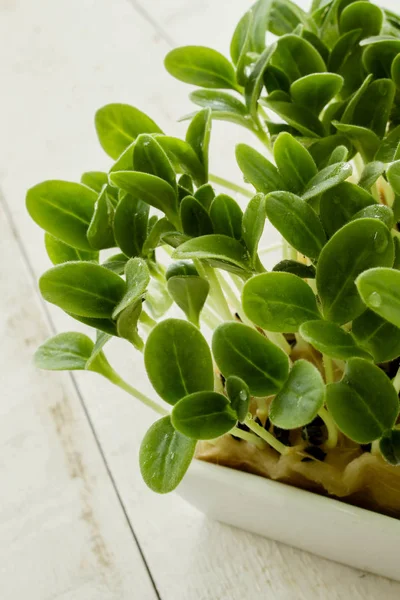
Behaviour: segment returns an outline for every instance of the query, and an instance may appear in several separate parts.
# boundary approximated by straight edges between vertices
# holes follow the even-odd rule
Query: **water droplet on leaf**
[[[377,292],[372,292],[368,299],[369,304],[373,307],[377,308],[381,305],[382,301],[382,299],[379,293]]]

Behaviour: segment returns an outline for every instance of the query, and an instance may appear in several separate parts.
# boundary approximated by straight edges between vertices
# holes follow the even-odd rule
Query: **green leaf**
[[[290,33],[301,23],[306,23],[307,19],[306,13],[297,5],[289,0],[276,0],[273,4],[271,15],[269,22],[269,29],[274,35],[281,36],[285,34]]]
[[[381,29],[383,21],[383,13],[381,9],[373,4],[365,1],[359,1],[357,2],[353,2],[343,10],[340,19],[339,27],[342,34],[353,30],[356,28],[361,28],[363,37],[378,35]]]
[[[46,232],[45,235],[45,247],[48,255],[52,263],[55,265],[71,261],[92,261],[97,262],[100,254],[96,251],[87,251],[79,250],[68,245]]]
[[[134,149],[133,158],[133,164],[135,171],[138,171],[156,176],[164,180],[176,191],[177,187],[176,182],[176,176],[169,159],[157,140],[157,138],[147,134],[141,134],[137,139]]]
[[[250,271],[249,258],[246,251],[240,242],[227,236],[214,234],[203,236],[189,240],[176,248],[172,256],[173,259],[192,259],[196,258],[208,260],[212,264],[222,269],[237,271]]]
[[[140,255],[147,236],[147,228],[148,224],[149,208],[148,204],[130,194],[125,194],[121,199],[115,212],[114,221],[114,233],[117,244],[127,256],[136,256]]]
[[[249,36],[249,32],[250,26],[252,20],[252,16],[251,11],[246,12],[238,23],[233,34],[230,45],[230,55],[233,63],[237,65],[239,61],[244,50],[246,50],[246,43]]]
[[[302,193],[308,183],[317,173],[317,168],[312,158],[307,149],[302,146],[301,143],[288,133],[283,132],[279,135],[274,145],[274,157],[280,174],[283,179],[286,188],[295,193]]]
[[[214,190],[210,184],[204,184],[195,191],[194,196],[204,207],[208,212],[212,202],[215,197]]]
[[[380,144],[380,138],[372,131],[364,127],[346,124],[333,121],[333,124],[337,130],[347,137],[366,162],[368,162],[372,160],[378,149]]]
[[[157,126],[155,122],[145,114],[136,108],[126,104],[108,104],[97,111],[95,118],[95,126],[100,143],[105,152],[114,159],[117,159],[130,144],[142,133],[162,133],[161,129]]]
[[[201,185],[207,182],[207,179],[204,168],[195,152],[188,142],[177,138],[166,136],[157,136],[157,141],[166,153],[172,164],[176,172],[186,173],[191,176],[197,185]]]
[[[400,430],[396,429],[392,429],[392,430],[384,434],[380,441],[379,447],[384,459],[390,464],[397,467],[400,463]]]
[[[110,174],[110,179],[112,183],[132,196],[135,200],[139,200],[164,212],[166,216],[174,225],[178,224],[177,209],[178,211],[177,198],[174,189],[162,179],[151,174],[129,171],[121,171],[119,172],[114,172]]]
[[[309,181],[303,194],[302,195],[303,200],[308,200],[325,192],[341,183],[352,174],[352,167],[350,163],[346,162],[340,162],[328,166],[323,169],[314,177]]]
[[[356,103],[354,109],[354,113],[349,120],[345,118],[346,112],[341,122],[350,123],[371,130],[380,138],[384,136],[395,96],[395,84],[389,79],[380,79],[372,82],[362,94]]]
[[[211,132],[211,110],[208,108],[204,108],[195,115],[191,121],[186,134],[186,140],[191,146],[204,167],[205,175],[208,179],[209,148]]]
[[[235,426],[237,420],[235,412],[231,408],[229,400],[224,396],[218,393],[211,391],[204,391],[190,394],[183,398],[174,406],[171,417],[173,426],[181,433],[186,436],[195,440],[202,439],[208,440],[216,438],[226,433]]]
[[[143,256],[147,256],[151,254],[158,246],[164,244],[163,236],[168,233],[175,231],[175,228],[165,217],[160,219],[155,223],[142,247],[142,252]]]
[[[322,195],[320,203],[320,218],[327,233],[330,237],[344,225],[351,220],[353,216],[363,209],[371,205],[375,205],[376,202],[372,195],[362,188],[355,184],[348,182],[343,182],[337,186],[328,190]]]
[[[381,363],[393,360],[400,356],[400,329],[380,317],[370,310],[367,310],[352,322],[352,333],[358,344],[366,349],[373,356],[375,363]]]
[[[143,351],[144,343],[138,332],[138,322],[142,312],[142,300],[140,299],[128,305],[117,317],[117,329],[119,337],[126,339],[132,343],[139,351]]]
[[[326,66],[318,51],[308,42],[304,39],[294,34],[287,34],[278,39],[277,46],[277,50],[272,57],[271,64],[279,68],[286,73],[290,80],[292,82],[308,74],[326,71]]]
[[[86,186],[77,183],[54,180],[49,180],[36,185],[28,190],[26,198],[27,209],[32,219],[43,229],[66,244],[75,248],[86,251],[92,250],[86,236],[89,225],[91,221],[97,196],[95,192]]]
[[[290,88],[290,82],[286,74],[280,69],[269,64],[264,73],[264,84],[269,94],[277,90],[283,91],[289,94]]]
[[[210,208],[210,216],[213,227],[215,233],[225,235],[240,240],[242,236],[242,225],[243,213],[238,203],[229,196],[225,194],[219,194],[213,201]]]
[[[287,377],[289,368],[288,358],[284,351],[279,348],[254,329],[246,325],[235,322],[226,322],[219,326],[214,332],[212,343],[213,354],[218,367],[226,379],[231,376],[240,377],[248,386],[251,394],[260,397],[276,393],[282,386]]]
[[[364,168],[359,181],[357,184],[367,190],[370,190],[372,186],[377,180],[386,170],[386,165],[383,163],[378,161],[374,161],[367,164]]]
[[[393,81],[398,89],[400,88],[400,59],[398,54],[394,59],[391,66],[391,76]]]
[[[308,148],[309,153],[311,154],[318,168],[321,169],[330,164],[334,164],[334,162],[340,162],[340,160],[334,161],[330,160],[333,153],[337,147],[346,147],[350,156],[354,154],[351,142],[343,136],[338,134],[330,135],[311,144]],[[345,161],[349,157],[346,157],[341,160]]]
[[[354,51],[354,50],[362,35],[362,29],[357,28],[342,35],[337,39],[331,51],[328,61],[328,70],[332,72],[340,73],[343,69]]]
[[[105,333],[114,336],[118,335],[117,329],[115,323],[109,318],[94,318],[86,317],[79,315],[66,311],[66,315],[67,314],[74,319],[94,329]]]
[[[253,52],[261,54],[265,50],[265,45],[266,32],[273,4],[273,0],[259,0],[252,6],[252,17],[250,35],[250,47]]]
[[[148,337],[144,352],[145,367],[152,386],[161,398],[173,405],[186,395],[200,391],[212,391],[214,386],[214,380],[211,353],[206,340],[195,326],[185,321],[176,319],[168,319],[157,324]]]
[[[54,267],[44,273],[39,280],[39,288],[44,299],[51,303],[55,304],[66,311],[82,317],[99,318],[110,318],[113,311],[125,292],[125,283],[119,276],[107,269],[94,263],[74,262],[69,262]]]
[[[298,331],[301,324],[307,321],[320,318],[314,293],[305,281],[294,275],[282,272],[260,274],[248,280],[244,287],[242,299],[244,312],[249,319],[257,325],[268,331],[291,333]]]
[[[374,158],[375,161],[379,161],[383,163],[391,163],[398,158],[397,154],[399,146],[400,140],[400,125],[398,125],[383,139],[376,154]]]
[[[110,169],[109,174],[115,171],[128,170],[133,170],[133,158],[134,150],[136,143],[136,138],[121,154],[114,163]]]
[[[168,53],[164,63],[167,70],[172,76],[181,81],[206,88],[227,89],[236,89],[235,72],[231,63],[220,53],[210,48],[199,46],[186,46],[184,47],[176,48]]]
[[[282,260],[277,264],[273,267],[273,271],[278,272],[283,272],[290,273],[299,277],[309,279],[314,279],[316,274],[315,271],[315,267],[311,265],[306,265],[302,263],[292,260]]]
[[[360,358],[353,358],[348,361],[343,378],[339,383],[331,384],[327,386],[326,400],[328,408],[339,429],[349,438],[361,444],[369,443],[381,437],[386,431],[394,426],[399,410],[399,402],[396,391],[388,378],[381,369],[370,362]]]
[[[120,275],[124,274],[126,264],[129,259],[125,254],[121,253],[114,255],[107,259],[102,265],[104,267]]]
[[[240,378],[234,375],[227,378],[225,385],[226,392],[232,408],[235,412],[239,422],[244,422],[245,419],[249,411],[250,398],[250,391],[248,385]]]
[[[208,281],[198,276],[173,276],[168,279],[167,288],[170,295],[174,301],[181,309],[185,314],[190,322],[192,322],[195,326],[199,327],[199,317],[209,293],[209,285]]]
[[[303,28],[301,36],[307,41],[312,44],[312,45],[319,53],[326,64],[329,58],[330,52],[329,48],[325,44],[316,33]]]
[[[225,113],[239,119],[239,123],[243,119],[248,119],[248,114],[246,106],[236,97],[226,92],[212,90],[200,89],[191,93],[189,97],[193,103],[204,108],[211,108],[213,117],[213,113]]]
[[[293,429],[304,426],[313,421],[324,404],[325,392],[325,386],[320,373],[316,367],[311,363],[305,360],[298,360],[294,364],[284,385],[272,401],[270,408],[269,417],[271,421],[274,425],[287,430]]]
[[[120,302],[114,309],[111,318],[116,319],[120,313],[130,305],[134,304],[143,298],[150,280],[150,274],[146,262],[140,258],[131,258],[126,264],[125,270],[126,282],[126,291]]]
[[[201,203],[192,196],[188,196],[182,200],[180,207],[180,217],[182,224],[183,231],[187,236],[196,237],[207,235],[213,233],[213,225],[210,217],[207,211]]]
[[[192,178],[188,174],[184,173],[184,174],[180,176],[178,183],[178,184],[181,189],[186,191],[186,193],[182,198],[189,194],[189,195],[193,195],[194,189]]]
[[[366,306],[383,318],[398,327],[400,327],[400,271],[388,268],[373,268],[361,274],[358,278],[356,284],[361,298]]]
[[[85,365],[85,369],[91,371],[99,372],[107,377],[107,370],[111,368],[109,364],[102,351],[105,344],[113,337],[108,334],[98,330],[96,333],[96,341],[94,345],[90,356]]]
[[[91,355],[94,345],[91,339],[87,336],[81,333],[71,332],[65,332],[57,335],[47,340],[36,350],[34,357],[35,366],[41,369],[50,370],[85,370],[87,362]]]
[[[177,261],[170,264],[167,269],[165,277],[167,281],[173,277],[198,276],[200,276],[196,268],[193,263],[186,261]]]
[[[153,318],[157,320],[164,316],[167,311],[168,311],[174,302],[168,292],[167,287],[165,282],[154,277],[151,280],[148,287],[145,300],[145,308],[148,308]],[[150,262],[147,263],[150,267]]]
[[[377,219],[358,219],[347,224],[334,235],[326,245],[320,255],[317,267],[316,282],[319,296],[322,303],[324,318],[341,324],[351,321],[361,314],[365,308],[357,292],[355,280],[362,272],[373,267],[382,266],[392,266],[394,258],[394,247],[390,233],[386,226]]]
[[[400,160],[397,160],[390,165],[386,172],[387,178],[395,193],[396,194],[400,194]]]
[[[276,167],[260,153],[249,146],[245,144],[238,144],[236,147],[236,158],[238,165],[242,172],[246,181],[252,184],[258,192],[266,194],[274,190],[286,189],[285,184]]]
[[[394,225],[394,215],[392,209],[387,206],[379,204],[375,204],[365,208],[361,210],[352,217],[352,221],[353,220],[364,218],[373,218],[381,220],[390,230]]]
[[[252,118],[253,118],[257,124],[259,119],[258,114],[258,103],[262,89],[264,84],[263,77],[265,70],[270,62],[272,56],[276,49],[276,44],[272,44],[264,50],[255,64],[252,69],[245,86],[245,95],[246,105]]]
[[[324,136],[325,134],[324,128],[321,122],[315,115],[313,112],[303,106],[299,106],[291,102],[281,99],[268,97],[260,102],[261,104],[278,115],[281,119],[300,132],[303,136],[315,138]]]
[[[290,91],[294,103],[308,108],[318,116],[323,108],[339,93],[343,84],[343,79],[340,75],[333,73],[313,73],[296,80],[291,86]]]
[[[82,174],[81,179],[81,184],[85,185],[95,191],[99,194],[102,190],[103,186],[108,184],[108,174],[104,172],[98,171],[89,171],[91,172],[86,172]]]
[[[352,357],[358,357],[371,359],[370,354],[358,347],[351,334],[343,330],[340,326],[335,323],[319,320],[314,320],[302,324],[299,331],[302,338],[323,354],[336,359],[345,360]]]
[[[363,53],[363,64],[366,70],[374,75],[375,78],[387,77],[391,78],[391,66],[395,57],[396,57],[400,50],[400,40],[392,37],[386,38],[382,36],[376,36],[361,41],[361,46],[367,46]]]
[[[314,259],[318,257],[326,241],[326,236],[320,220],[314,210],[303,200],[297,196],[288,192],[273,192],[266,197],[265,207],[268,218],[273,225],[290,245],[306,256]]]
[[[113,229],[114,215],[115,214],[114,205],[108,197],[107,190],[107,184],[102,189],[96,202],[94,212],[87,233],[87,237],[91,247],[97,250],[114,247],[116,246]]]
[[[252,267],[255,268],[258,258],[258,246],[264,229],[266,216],[265,207],[265,196],[262,194],[256,194],[249,202],[244,213],[242,223],[242,236],[249,253]]]
[[[328,166],[333,165],[340,162],[346,162],[349,156],[349,151],[347,147],[343,145],[339,145],[333,150],[328,162]]]
[[[147,432],[141,444],[139,456],[140,469],[143,479],[148,487],[153,491],[161,494],[171,492],[178,486],[185,474],[194,456],[196,441],[189,439],[174,429],[170,417],[166,416],[153,424]]]

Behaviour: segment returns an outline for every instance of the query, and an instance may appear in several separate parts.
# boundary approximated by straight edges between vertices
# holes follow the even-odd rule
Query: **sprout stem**
[[[261,439],[256,435],[242,430],[235,426],[229,433],[256,446],[258,448],[262,450],[266,447],[266,442]]]
[[[230,309],[214,269],[196,259],[195,258],[194,263],[197,269],[208,281],[210,285],[210,295],[215,304],[215,307],[223,320],[231,321],[233,317]]]
[[[328,438],[325,444],[326,448],[331,449],[335,448],[337,446],[338,438],[338,431],[335,423],[332,417],[328,411],[323,407],[319,410],[318,414],[323,421],[327,429],[328,434]]]
[[[152,329],[157,323],[146,311],[142,310],[142,311],[139,318],[140,323],[150,329]]]
[[[327,384],[335,382],[334,381],[334,375],[332,359],[326,355],[323,355],[323,361],[325,372],[325,376],[326,382]]]
[[[276,439],[271,433],[267,431],[261,426],[256,423],[253,419],[251,413],[245,418],[245,423],[251,431],[261,438],[282,455],[286,455],[289,451],[288,447]]]
[[[169,412],[135,388],[128,383],[124,380],[113,370],[105,376],[114,384],[119,387],[138,400],[162,416],[167,416]]]
[[[255,193],[226,179],[215,175],[210,174],[209,179],[210,181],[227,189],[241,194],[251,199],[255,194]]]
[[[201,320],[212,330],[216,329],[221,322],[213,313],[209,308],[205,306],[202,310],[200,316]]]
[[[396,374],[396,375],[392,381],[392,383],[398,395],[400,391],[400,368],[399,368]]]

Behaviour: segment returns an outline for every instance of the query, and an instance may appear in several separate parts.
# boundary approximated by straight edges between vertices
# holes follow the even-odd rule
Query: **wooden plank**
[[[1,392],[0,415],[0,477],[2,484],[0,519],[0,588],[2,598],[42,600],[57,598],[80,600],[106,600],[130,598],[132,589],[136,589],[141,599],[156,600],[157,596],[142,559],[75,390],[68,375],[56,377],[39,371],[32,365],[32,352],[50,332],[38,301],[31,277],[24,264],[1,204],[0,209],[0,254],[3,258],[0,273],[0,336]]]
[[[25,214],[23,203],[24,189],[47,177],[75,178],[85,169],[106,167],[108,162],[98,149],[92,130],[92,114],[96,107],[108,101],[128,101],[146,110],[169,131],[180,131],[172,119],[187,111],[189,105],[181,96],[183,88],[163,72],[162,59],[168,48],[157,30],[153,28],[126,2],[116,0],[111,4],[105,0],[94,2],[71,0],[64,8],[62,33],[57,27],[60,17],[59,7],[49,0],[40,0],[32,6],[25,0],[24,20],[19,10],[6,14],[0,24],[0,32],[11,57],[7,62],[0,58],[0,69],[10,97],[5,99],[0,121],[3,136],[0,140],[0,162],[3,166],[3,178],[8,203],[18,225],[19,234],[37,274],[49,265],[41,245],[42,235]],[[162,597],[166,600],[237,600],[265,597],[275,599],[340,600],[344,598],[372,600],[385,593],[387,600],[398,598],[400,588],[398,584],[354,571],[270,541],[209,521],[175,496],[160,497],[149,492],[141,481],[137,466],[137,454],[141,437],[153,418],[150,413],[94,374],[80,373],[76,378],[107,460]],[[107,351],[113,365],[118,365],[125,376],[149,392],[149,386],[140,363],[140,356],[123,342],[113,341]],[[228,174],[234,161],[229,132],[220,144],[219,164]],[[59,330],[77,327],[59,311],[51,309],[51,314]],[[153,0],[151,13],[155,16],[174,3]],[[39,32],[33,31],[38,12],[46,16],[46,26]],[[59,381],[59,374],[48,375],[51,380]],[[191,0],[192,10],[197,10],[197,3]]]

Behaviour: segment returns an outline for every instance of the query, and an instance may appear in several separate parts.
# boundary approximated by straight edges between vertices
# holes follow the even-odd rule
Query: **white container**
[[[400,520],[385,516],[287,485],[258,476],[201,461],[195,459],[177,491],[179,495],[206,515],[212,518],[353,567],[400,581]]]

